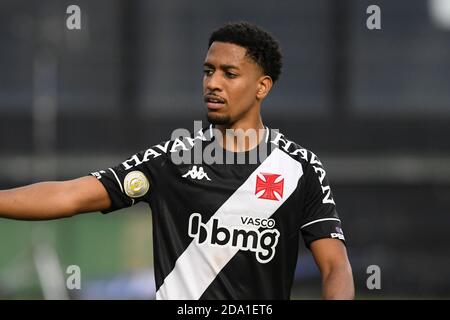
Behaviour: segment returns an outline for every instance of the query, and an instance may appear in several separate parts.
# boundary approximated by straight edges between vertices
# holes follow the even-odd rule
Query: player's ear
[[[273,82],[270,76],[265,75],[259,79],[257,89],[256,96],[257,100],[261,100],[265,98],[267,96],[271,89],[273,85]]]

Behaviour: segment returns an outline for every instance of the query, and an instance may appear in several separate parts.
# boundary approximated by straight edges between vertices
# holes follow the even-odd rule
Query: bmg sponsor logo
[[[276,229],[270,229],[275,225],[275,221],[271,219],[247,217],[239,217],[243,227],[229,226],[224,225],[219,218],[214,217],[206,224],[202,222],[200,213],[192,213],[189,219],[188,233],[190,237],[194,238],[198,245],[208,245],[222,247],[231,247],[246,251],[251,251],[255,253],[257,261],[261,263],[267,263],[272,260],[275,254],[280,232]],[[263,227],[266,226],[264,230],[259,231],[258,227]]]

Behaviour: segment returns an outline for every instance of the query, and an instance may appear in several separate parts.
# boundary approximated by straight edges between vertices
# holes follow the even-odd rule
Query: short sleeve
[[[339,239],[345,242],[345,238],[342,229],[341,221],[338,215],[332,191],[324,168],[317,156],[312,153],[311,160],[306,166],[305,175],[305,181],[304,185],[305,189],[304,201],[302,207],[302,214],[300,228],[305,244],[309,248],[311,243],[316,240],[324,238],[334,238]]]
[[[102,213],[107,213],[131,206],[139,202],[144,201],[148,202],[153,189],[155,186],[156,174],[160,162],[164,160],[165,154],[156,152],[154,149],[147,149],[136,154],[118,165],[104,169],[100,171],[89,173],[98,179],[103,185],[108,193],[111,201],[111,205],[109,209],[102,211]]]

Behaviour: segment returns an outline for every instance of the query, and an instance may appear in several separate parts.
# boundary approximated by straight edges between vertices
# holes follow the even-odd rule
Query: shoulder
[[[270,143],[276,144],[279,149],[287,154],[294,159],[302,164],[303,172],[302,177],[306,180],[306,184],[313,193],[319,195],[322,204],[330,204],[335,205],[327,175],[323,165],[318,156],[313,152],[305,148],[286,137],[282,133],[278,132],[270,136],[271,138]]]
[[[269,142],[272,146],[278,147],[281,151],[287,154],[295,160],[301,163],[304,169],[307,169],[311,167],[324,167],[318,156],[313,152],[287,137],[283,133],[276,129],[271,129],[270,135]]]

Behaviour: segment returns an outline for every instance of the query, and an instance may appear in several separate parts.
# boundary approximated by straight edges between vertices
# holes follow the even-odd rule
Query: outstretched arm
[[[109,196],[102,184],[94,176],[88,176],[72,180],[59,182],[43,182],[30,185],[24,187],[0,191],[0,217],[21,220],[47,220],[68,217],[81,213],[97,211],[108,209],[111,203]]]
[[[340,300],[349,299],[354,299],[354,285],[351,267],[347,256],[347,252],[344,244],[338,239],[325,238],[317,240],[311,243],[310,247],[315,260],[320,270],[322,277],[322,294],[324,299],[336,299]]]

